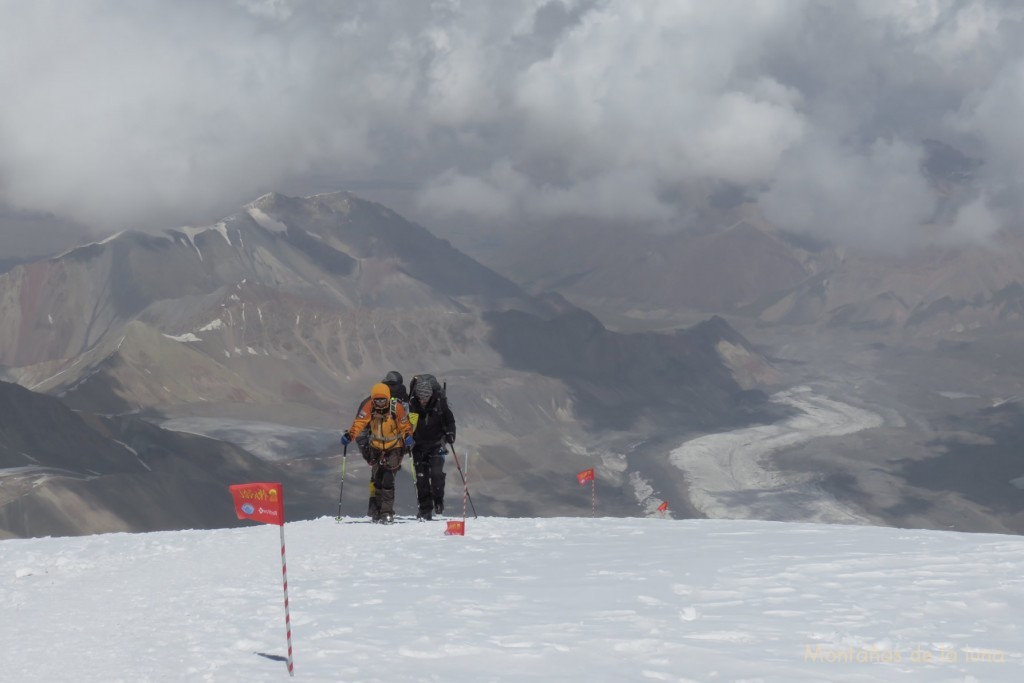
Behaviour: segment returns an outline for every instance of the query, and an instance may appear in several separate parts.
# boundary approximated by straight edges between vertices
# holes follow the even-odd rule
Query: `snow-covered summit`
[[[734,521],[588,518],[468,520],[466,537],[445,537],[441,523],[406,523],[384,528],[355,519],[287,523],[285,533],[296,681],[349,681],[1019,681],[1024,673],[1024,642],[1018,617],[1024,607],[1024,538],[864,527]],[[287,679],[279,527],[257,526],[235,529],[0,541],[0,640],[6,653],[0,678],[15,681],[277,681]]]

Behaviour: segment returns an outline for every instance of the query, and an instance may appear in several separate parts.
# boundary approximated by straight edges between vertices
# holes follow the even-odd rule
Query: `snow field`
[[[1024,672],[1024,641],[1018,622],[1024,606],[1024,538],[849,526],[737,521],[633,519],[469,519],[466,537],[445,537],[443,523],[407,523],[388,527],[326,518],[285,525],[296,681],[1020,681]],[[0,681],[274,681],[287,679],[279,527],[258,525],[236,529],[0,541],[0,638],[5,654]]]

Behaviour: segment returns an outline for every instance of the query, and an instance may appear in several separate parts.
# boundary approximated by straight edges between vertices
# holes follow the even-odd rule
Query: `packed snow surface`
[[[317,681],[923,681],[1024,681],[1024,633],[1019,625],[1024,606],[1024,538],[1009,536],[798,523],[640,518],[468,519],[465,537],[444,536],[444,521],[385,526],[323,518],[284,526],[296,680]],[[3,646],[2,681],[277,681],[288,680],[279,527],[254,524],[249,528],[0,541],[0,642]]]

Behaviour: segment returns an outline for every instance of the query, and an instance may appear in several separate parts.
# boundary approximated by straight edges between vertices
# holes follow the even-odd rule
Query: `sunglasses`
[[[388,406],[389,402],[389,399],[383,398],[374,398],[373,401],[375,407],[382,408]]]

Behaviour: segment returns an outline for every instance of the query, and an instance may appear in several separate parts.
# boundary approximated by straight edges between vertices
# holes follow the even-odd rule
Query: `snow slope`
[[[285,525],[296,680],[319,681],[1024,681],[1024,635],[1019,618],[1024,609],[1024,538],[868,527],[746,521],[591,518],[468,520],[466,537],[444,537],[442,523],[404,523],[389,527],[325,518]],[[287,681],[279,527],[254,524],[247,528],[0,541],[0,681],[247,681]]]

